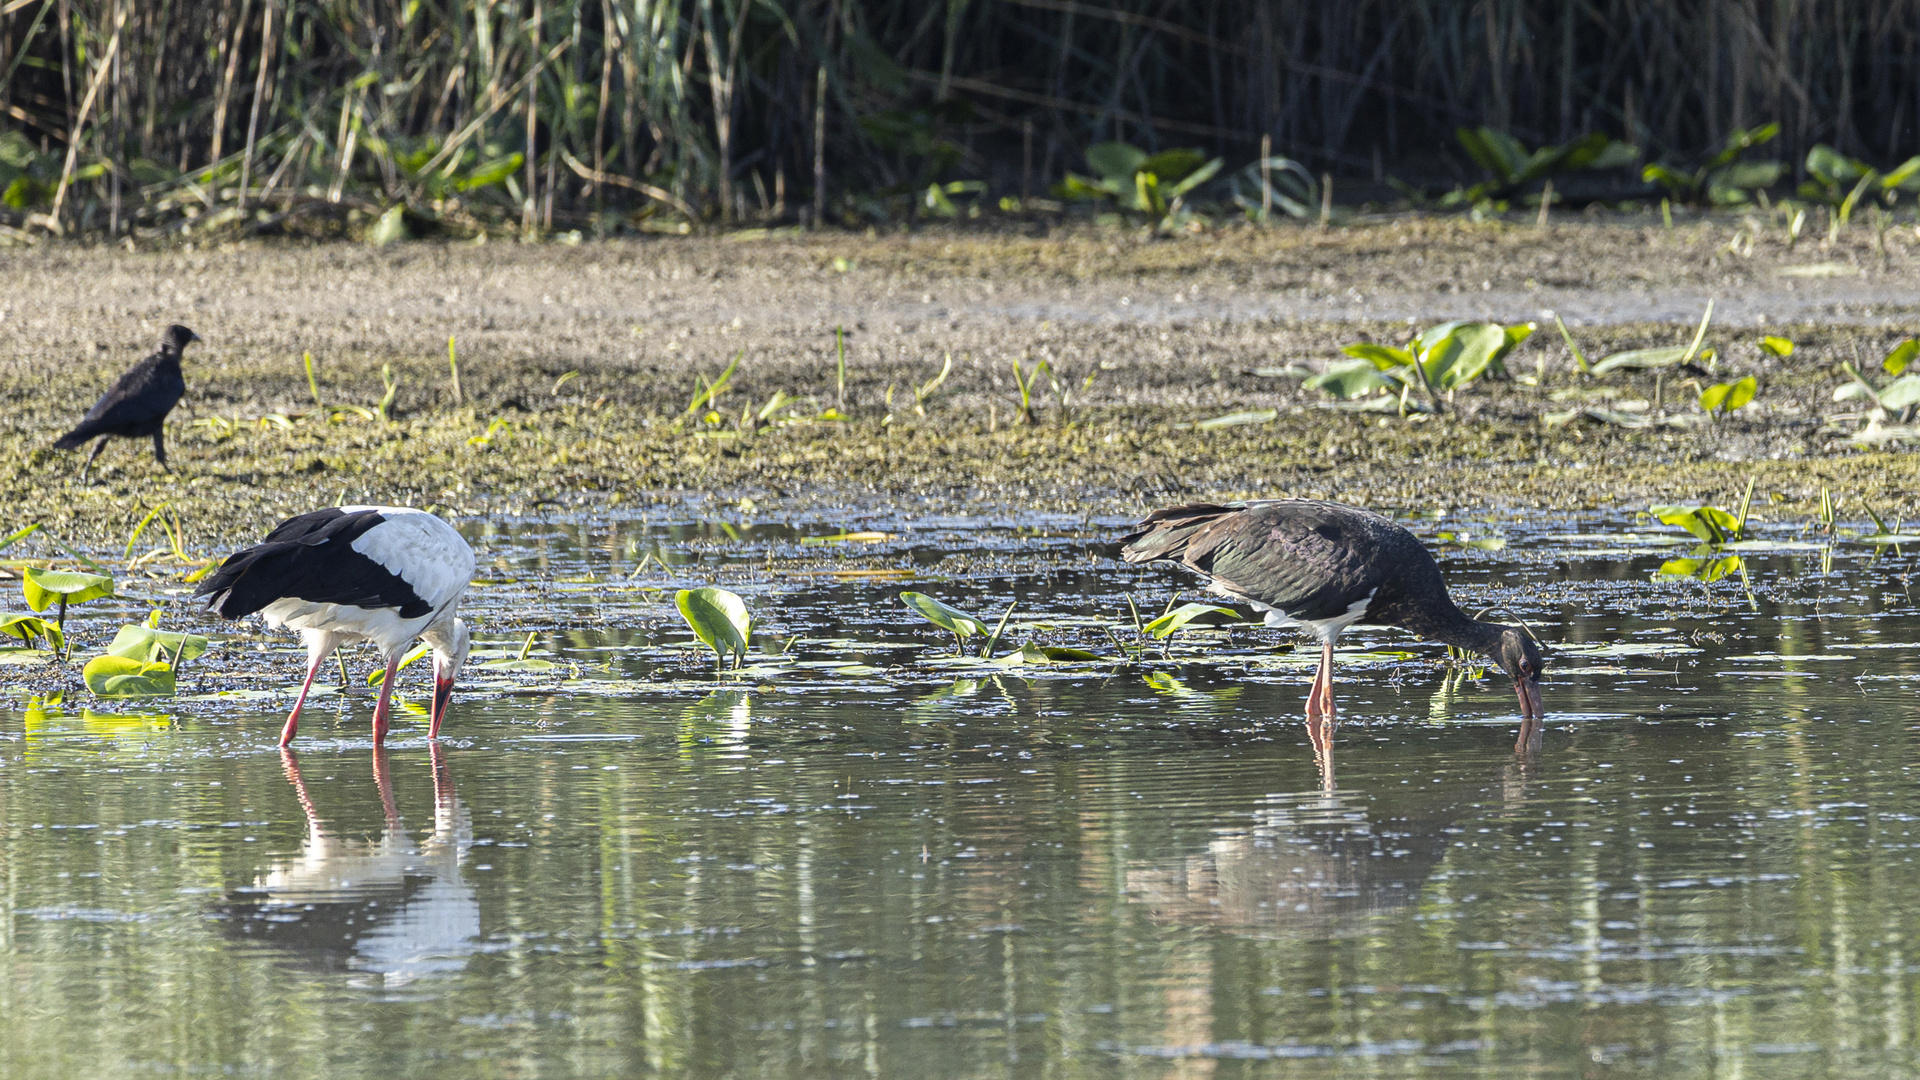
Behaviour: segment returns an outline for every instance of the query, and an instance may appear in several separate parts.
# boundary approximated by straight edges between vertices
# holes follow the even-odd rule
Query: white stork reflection
[[[308,834],[297,857],[271,866],[224,906],[236,935],[279,947],[320,968],[358,973],[358,982],[393,987],[461,969],[480,943],[480,908],[475,889],[463,880],[461,868],[473,840],[470,814],[458,799],[442,747],[430,743],[435,797],[433,831],[417,842],[406,829],[395,800],[385,751],[374,750],[373,767],[386,825],[376,838],[349,838],[330,832],[311,797],[293,752],[282,749],[283,768],[307,817]]]

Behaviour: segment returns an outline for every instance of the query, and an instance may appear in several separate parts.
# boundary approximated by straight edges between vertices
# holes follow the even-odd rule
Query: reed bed
[[[1120,139],[1151,150],[1194,145],[1238,168],[1268,145],[1318,173],[1442,189],[1474,174],[1450,135],[1459,126],[1487,126],[1535,145],[1600,131],[1641,149],[1645,160],[1695,161],[1750,125],[1780,123],[1779,157],[1794,165],[1817,143],[1882,165],[1910,153],[1920,112],[1920,0],[1210,0],[117,0],[0,0],[0,181],[14,225],[130,237],[221,226],[252,232],[295,231],[359,217],[391,232],[667,228],[712,222],[862,223],[960,209],[925,192],[936,181],[977,201],[1040,197],[1097,142]]]

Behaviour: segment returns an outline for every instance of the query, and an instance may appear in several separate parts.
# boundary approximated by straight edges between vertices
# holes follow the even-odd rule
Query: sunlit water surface
[[[1920,622],[1909,588],[1914,554],[1770,526],[1741,574],[1712,583],[1652,578],[1687,546],[1627,518],[1523,523],[1412,519],[1418,533],[1506,537],[1503,551],[1444,546],[1441,560],[1464,605],[1524,617],[1554,646],[1540,746],[1525,747],[1507,680],[1443,668],[1444,651],[1383,630],[1351,633],[1333,755],[1316,759],[1298,716],[1310,668],[1279,631],[1208,632],[1122,665],[939,666],[953,646],[895,599],[915,587],[993,619],[1017,599],[1006,639],[1082,647],[1111,658],[1138,642],[1126,595],[1151,619],[1187,581],[1098,559],[1085,546],[1117,521],[920,522],[898,514],[788,526],[527,523],[470,530],[489,569],[472,605],[493,652],[547,659],[549,672],[473,672],[440,749],[406,718],[383,754],[370,748],[367,692],[316,697],[294,755],[273,745],[300,660],[289,639],[257,654],[250,630],[225,644],[259,680],[248,694],[108,712],[0,695],[0,1068],[10,1076],[1200,1076],[1205,1075],[1894,1076],[1920,1067],[1920,794],[1914,773]],[[717,680],[672,611],[670,589],[716,581],[738,590],[762,618],[748,675]],[[890,538],[810,545],[849,526]]]

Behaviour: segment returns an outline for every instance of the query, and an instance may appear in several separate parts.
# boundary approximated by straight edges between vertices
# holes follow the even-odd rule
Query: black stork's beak
[[[429,739],[437,739],[441,724],[449,710],[451,696],[454,686],[454,678],[451,674],[444,676],[436,675],[430,717]]]
[[[1518,678],[1514,683],[1518,698],[1521,715],[1525,718],[1532,719],[1543,718],[1545,714],[1538,680],[1534,678]]]

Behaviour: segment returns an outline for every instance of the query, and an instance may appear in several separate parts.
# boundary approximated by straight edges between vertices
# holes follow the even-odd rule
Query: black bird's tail
[[[1179,560],[1184,556],[1188,542],[1200,528],[1226,515],[1240,512],[1239,508],[1208,504],[1189,504],[1155,511],[1140,523],[1139,530],[1119,540],[1120,558],[1127,562],[1142,562],[1160,560]]]
[[[75,449],[83,445],[98,433],[91,429],[89,425],[83,423],[59,438],[53,445],[54,449],[67,450]]]

